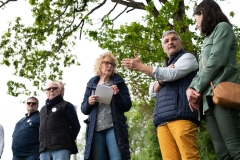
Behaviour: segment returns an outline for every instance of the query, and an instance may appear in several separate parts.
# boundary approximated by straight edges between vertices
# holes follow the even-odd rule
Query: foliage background
[[[31,22],[27,25],[22,21],[22,17],[17,17],[14,21],[9,23],[8,29],[1,35],[0,46],[1,65],[14,68],[14,75],[27,81],[16,80],[9,80],[7,84],[8,88],[8,94],[13,96],[28,95],[37,95],[42,91],[47,80],[63,80],[63,68],[75,65],[79,66],[81,61],[76,54],[71,54],[77,41],[85,36],[90,41],[97,42],[101,49],[111,51],[118,58],[120,63],[122,58],[128,57],[132,57],[135,50],[139,54],[143,62],[150,65],[163,65],[165,55],[162,50],[160,41],[162,32],[171,29],[175,29],[181,36],[185,50],[194,53],[197,57],[200,52],[202,40],[198,32],[193,28],[194,23],[191,14],[194,7],[199,1],[195,0],[183,1],[179,0],[139,1],[114,1],[97,1],[93,0],[89,1],[56,0],[52,1],[46,0],[30,0],[32,18]],[[131,90],[133,102],[133,107],[130,112],[126,114],[128,117],[131,146],[132,159],[159,159],[160,155],[157,141],[156,132],[151,119],[154,106],[154,99],[149,99],[148,94],[148,83],[154,80],[138,72],[130,72],[119,66],[118,72],[124,77]],[[210,138],[204,123],[200,126],[199,139],[199,145],[202,159],[217,159],[214,155]],[[125,14],[132,18],[128,23],[125,23],[121,17]],[[235,34],[239,37],[240,32],[238,25],[234,25]],[[239,12],[229,12],[228,17],[233,17]],[[26,81],[31,82],[34,89],[28,87]],[[77,54],[89,54],[84,51]],[[218,0],[219,4],[223,2]],[[240,55],[238,51],[238,60]]]

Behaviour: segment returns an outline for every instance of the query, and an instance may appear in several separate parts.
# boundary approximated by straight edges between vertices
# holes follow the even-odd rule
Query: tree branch
[[[157,18],[159,14],[159,12],[156,8],[155,5],[152,12],[152,13],[155,19],[156,18]],[[151,0],[146,0],[147,4],[150,4]]]
[[[133,9],[129,9],[128,11],[125,12],[128,13],[134,10],[136,8],[131,8]]]
[[[104,0],[104,1],[90,11],[86,16],[88,16],[93,13],[93,12],[101,7],[105,4],[107,0]]]
[[[100,8],[105,4],[107,0],[105,0],[97,6],[92,9],[91,11],[86,14],[86,16],[87,16],[91,15],[94,11]],[[85,19],[82,19],[78,25],[76,26],[80,27],[80,40],[81,38],[82,32],[85,21]]]
[[[83,5],[80,6],[82,6],[81,9],[77,9],[78,7],[78,1],[76,1],[77,3],[77,7],[75,9],[76,12],[83,12],[87,6],[87,2],[89,2],[87,0],[83,0]]]
[[[57,52],[61,49],[64,39],[68,39],[66,37],[70,36],[74,31],[76,31],[79,26],[80,25],[78,25],[72,29],[69,30],[71,31],[67,33],[66,30],[72,26],[75,20],[76,16],[75,17],[75,12],[74,10],[73,17],[73,18],[70,24],[65,28],[64,29],[63,33],[61,34],[60,35],[61,39],[60,37],[60,44],[57,50]]]
[[[109,13],[104,16],[109,15],[110,15],[113,10],[115,9],[118,4],[119,3],[116,3],[113,8],[109,11]],[[103,20],[103,19],[102,18],[102,20]]]
[[[122,14],[126,11],[128,7],[127,7],[113,19],[111,20],[114,21],[115,20]]]
[[[1,5],[0,4],[0,8],[7,4],[8,3],[12,1],[18,1],[16,0],[8,0],[4,2],[2,1],[0,1]]]
[[[103,17],[101,20],[103,22],[105,16],[107,16],[111,14],[114,9],[115,9],[118,4],[117,2],[112,9],[105,15]],[[102,25],[101,28],[103,25],[102,23]]]
[[[63,10],[61,14],[60,14],[55,18],[54,18],[52,22],[45,30],[47,30],[47,29],[52,27],[57,20],[58,20],[64,15],[68,8],[71,2],[70,0],[67,5],[66,3],[66,6],[64,10]],[[44,30],[44,32],[45,32],[45,31]]]
[[[121,0],[111,0],[111,1],[119,4],[124,5],[128,7],[132,7],[138,9],[147,10],[145,8],[146,6],[141,2],[135,2],[133,1],[129,2]]]

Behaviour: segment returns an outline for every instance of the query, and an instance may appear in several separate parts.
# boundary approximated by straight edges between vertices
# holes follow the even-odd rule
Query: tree
[[[197,0],[190,0],[186,6],[184,0],[167,0],[151,1],[147,0],[143,2],[130,0],[113,0],[109,3],[113,4],[112,8],[106,10],[107,0],[98,1],[94,0],[89,1],[57,0],[44,0],[40,1],[32,0],[28,2],[32,7],[32,12],[34,19],[33,25],[27,26],[23,24],[20,17],[16,18],[16,21],[10,25],[9,29],[2,35],[0,43],[0,53],[3,57],[2,64],[9,66],[14,66],[15,70],[14,75],[28,79],[38,89],[43,89],[42,84],[48,79],[56,80],[61,79],[62,73],[62,68],[72,65],[80,65],[75,55],[69,54],[76,43],[77,37],[81,38],[83,34],[88,36],[90,40],[97,41],[100,47],[110,51],[120,60],[126,57],[132,57],[135,50],[139,54],[143,62],[150,65],[163,65],[165,55],[162,50],[161,41],[161,35],[164,30],[175,29],[181,36],[185,50],[193,53],[197,56],[200,51],[202,40],[197,34],[196,30],[192,29],[194,24],[193,18],[185,13],[193,8],[197,4]],[[149,83],[152,79],[138,72],[133,72],[126,70],[120,66],[118,71],[125,79],[131,89],[133,100],[135,104],[134,116],[141,119],[135,119],[129,115],[129,119],[133,118],[131,127],[135,126],[138,130],[140,126],[134,125],[139,121],[146,124],[146,128],[151,127],[150,122],[155,100],[148,99],[148,87]],[[145,13],[140,22],[134,20],[130,23],[122,24],[116,26],[118,20],[123,14],[138,13],[139,10]],[[16,96],[20,94],[19,88],[23,88],[25,94],[31,94],[23,83],[9,81],[8,85],[9,89],[9,94]],[[147,150],[143,150],[138,154],[137,150],[144,144],[136,142],[139,140],[132,137],[131,143],[137,144],[131,149],[136,157]],[[140,135],[149,135],[154,135],[154,127],[150,130],[146,129]],[[240,30],[238,26],[234,26],[235,34],[240,36]],[[157,149],[156,139],[149,139],[149,144],[154,144]],[[143,113],[147,116],[136,116]],[[231,12],[230,16],[234,16],[235,12]],[[136,133],[130,130],[130,133],[134,134]],[[100,14],[100,19],[96,19]],[[240,55],[238,51],[238,59]]]
[[[159,157],[161,157],[161,153],[159,151],[158,141],[157,139],[156,130],[154,126],[152,121],[151,114],[145,113],[146,114],[139,113],[139,108],[138,110],[139,105],[141,105],[139,101],[137,102],[133,102],[133,106],[131,110],[125,114],[128,118],[128,122],[129,128],[128,126],[129,135],[130,147],[131,159],[134,160],[142,159],[145,160],[159,160]]]
[[[174,28],[180,32],[187,50],[197,54],[199,50],[198,45],[193,45],[192,40],[194,40],[198,43],[201,42],[194,32],[189,31],[189,25],[193,25],[193,21],[187,17],[185,11],[189,9],[182,0],[167,0],[139,2],[130,0],[129,1],[119,0],[112,0],[113,7],[105,14],[101,14],[102,18],[97,20],[100,30],[88,28],[90,26],[97,26],[94,19],[93,15],[104,11],[107,4],[107,0],[99,1],[90,1],[56,0],[52,1],[46,0],[40,1],[32,0],[28,2],[32,7],[32,13],[34,20],[32,26],[27,26],[21,22],[21,17],[17,17],[14,23],[11,23],[7,31],[1,36],[0,47],[0,54],[3,55],[2,64],[9,66],[13,66],[15,69],[14,75],[25,78],[30,81],[37,90],[43,90],[43,85],[47,79],[54,80],[62,80],[62,67],[68,67],[72,65],[79,65],[76,55],[69,54],[76,43],[77,37],[77,33],[80,32],[80,39],[83,33],[89,36],[91,39],[99,42],[100,47],[108,49],[114,53],[119,53],[119,58],[127,54],[131,55],[133,51],[147,51],[149,54],[144,56],[145,61],[148,61],[148,57],[154,61],[150,63],[159,63],[164,58],[160,58],[164,55],[161,50],[160,39],[162,31],[167,29]],[[134,21],[131,25],[123,25],[117,30],[114,29],[114,22],[122,15],[135,11],[140,10],[147,12],[143,19],[145,25]],[[8,84],[8,94],[16,96],[20,94],[31,94],[24,83],[13,81],[9,81]],[[126,40],[119,42],[114,45],[110,44],[120,39]],[[191,0],[192,4],[196,3],[196,0]],[[139,39],[141,43],[141,48],[138,43]],[[155,61],[157,56],[160,61]]]

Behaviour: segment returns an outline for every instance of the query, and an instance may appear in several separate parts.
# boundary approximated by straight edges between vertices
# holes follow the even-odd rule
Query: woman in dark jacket
[[[130,110],[131,106],[131,100],[128,88],[125,83],[123,79],[120,75],[116,74],[117,63],[117,59],[110,53],[103,53],[96,61],[94,69],[96,76],[92,77],[87,84],[86,90],[85,92],[83,101],[81,107],[82,114],[89,115],[87,120],[83,121],[87,124],[86,135],[86,143],[84,155],[84,160],[129,160],[130,156],[127,125],[126,120],[124,113]],[[110,104],[107,104],[98,102],[98,95],[95,95],[97,84],[105,85],[110,87],[113,91],[113,95]]]

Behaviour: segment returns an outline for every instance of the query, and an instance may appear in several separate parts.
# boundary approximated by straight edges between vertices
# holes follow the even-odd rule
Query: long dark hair
[[[232,27],[232,25],[227,17],[222,11],[220,7],[215,1],[211,0],[204,0],[199,4],[198,4],[193,14],[194,15],[199,15],[203,14],[203,18],[201,24],[201,31],[204,36],[207,36],[211,34],[217,25],[221,22],[226,22],[230,24]]]

